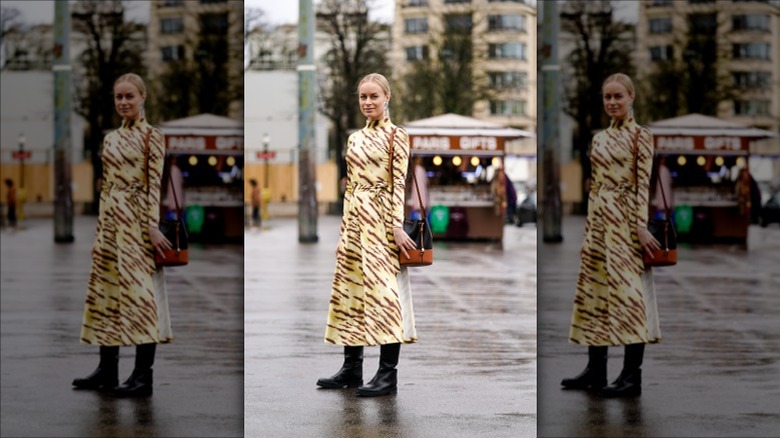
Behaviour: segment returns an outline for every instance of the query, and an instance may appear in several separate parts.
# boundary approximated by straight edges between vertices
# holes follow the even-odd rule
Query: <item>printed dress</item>
[[[660,333],[651,267],[646,269],[642,260],[642,250],[636,230],[637,225],[646,225],[648,216],[648,192],[653,153],[653,138],[648,129],[639,127],[632,118],[612,123],[608,129],[594,136],[591,153],[592,176],[587,217],[569,339],[574,343],[592,346],[606,346],[656,342],[660,340]],[[639,128],[637,171],[638,193],[635,193],[633,138]]]
[[[147,226],[157,226],[159,218],[160,184],[164,161],[165,148],[162,132],[141,119],[123,122],[123,126],[105,136],[102,152],[103,176],[100,198],[100,208],[95,239],[92,250],[92,262],[80,339],[82,343],[104,346],[116,346],[166,342],[172,339],[163,271],[155,266],[152,247]],[[149,144],[149,189],[147,198],[145,166],[145,134],[152,128]]]
[[[325,336],[326,343],[350,346],[363,346],[416,342],[411,293],[407,268],[401,268],[398,259],[399,249],[394,240],[393,227],[403,226],[405,182],[409,156],[408,136],[404,128],[397,128],[394,139],[393,164],[393,189],[390,193],[388,164],[389,160],[389,135],[394,126],[389,119],[367,123],[366,127],[350,136],[348,140],[346,155],[348,179],[334,276]]]

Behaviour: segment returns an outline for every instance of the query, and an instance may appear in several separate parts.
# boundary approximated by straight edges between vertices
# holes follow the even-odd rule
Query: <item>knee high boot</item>
[[[623,369],[617,379],[610,385],[604,388],[600,391],[600,395],[607,397],[620,397],[637,396],[641,394],[641,368],[645,344],[643,343],[631,344],[625,346],[625,352]]]
[[[317,385],[326,389],[349,388],[357,387],[363,384],[362,370],[364,346],[344,346],[344,363],[337,373],[330,377],[317,379]]]
[[[85,378],[77,378],[73,380],[72,385],[77,389],[87,389],[110,390],[118,385],[118,370],[119,346],[101,346],[99,349],[100,361],[98,366],[95,371]]]
[[[588,363],[585,369],[578,375],[572,378],[565,378],[561,381],[561,385],[566,389],[601,389],[607,385],[607,362],[608,346],[588,346]]]
[[[146,344],[141,344],[136,346],[135,367],[128,379],[121,385],[113,389],[112,394],[118,397],[135,397],[148,396],[152,394],[153,378],[153,373],[152,366],[154,362],[156,347],[156,343],[150,343]]]
[[[400,343],[380,345],[380,358],[378,370],[376,374],[366,385],[359,387],[356,395],[368,397],[377,396],[381,396],[397,392],[397,371],[396,367],[398,363],[400,351]]]

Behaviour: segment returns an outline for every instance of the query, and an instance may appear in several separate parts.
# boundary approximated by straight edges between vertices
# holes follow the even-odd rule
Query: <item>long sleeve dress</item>
[[[661,339],[651,267],[645,268],[636,229],[638,225],[645,226],[648,218],[648,193],[653,154],[653,140],[651,132],[637,124],[630,118],[612,123],[610,127],[594,136],[591,152],[592,176],[587,217],[569,338],[572,343],[594,346],[607,346],[657,342]],[[633,167],[634,153],[633,139],[639,129],[636,180]]]
[[[366,127],[349,136],[346,153],[347,169],[347,183],[338,249],[325,335],[325,343],[349,346],[365,346],[415,342],[417,338],[414,323],[411,293],[407,269],[400,267],[398,256],[399,249],[394,239],[393,228],[403,226],[405,182],[410,150],[407,132],[402,128],[396,128],[389,119],[367,123]],[[389,136],[395,127],[392,194],[389,181]]]
[[[159,129],[151,127],[144,119],[124,121],[122,126],[105,137],[102,150],[103,178],[96,235],[92,250],[92,260],[80,339],[82,343],[104,346],[116,346],[168,342],[172,337],[163,269],[155,266],[152,246],[147,227],[158,225],[159,218],[160,190],[165,151],[163,134]],[[145,167],[145,135],[150,129],[148,191]]]

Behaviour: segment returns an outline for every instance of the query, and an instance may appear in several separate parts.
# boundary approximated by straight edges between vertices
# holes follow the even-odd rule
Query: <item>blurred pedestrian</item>
[[[516,214],[517,206],[517,192],[515,188],[513,183],[506,172],[503,172],[504,178],[506,198],[507,198],[507,205],[505,223],[514,223],[514,219]]]
[[[251,187],[251,206],[252,210],[250,227],[254,229],[259,229],[261,225],[261,214],[260,216],[261,199],[260,188],[258,187],[258,183],[256,179],[252,178],[249,182]]]
[[[8,227],[13,231],[16,230],[17,222],[17,215],[16,211],[17,207],[17,194],[15,186],[13,180],[9,178],[5,179],[5,181],[7,188],[6,196],[7,222]]]
[[[358,85],[359,107],[367,120],[366,127],[349,136],[346,154],[348,180],[336,259],[336,264],[324,342],[344,346],[344,364],[334,376],[319,379],[316,384],[323,388],[358,387],[357,396],[378,396],[395,393],[397,388],[397,367],[401,344],[416,342],[411,292],[407,269],[399,266],[399,249],[403,257],[416,245],[403,230],[405,183],[410,151],[407,132],[391,122],[388,110],[391,92],[387,79],[380,74],[373,73],[364,77]],[[362,367],[364,346],[381,346],[378,373],[363,386]],[[394,132],[393,159],[390,163],[389,141]],[[392,166],[392,184],[390,180],[389,166]]]
[[[185,209],[184,177],[182,171],[178,165],[178,161],[176,155],[171,155],[169,161],[170,164],[168,177],[170,178],[170,183],[166,184],[165,206],[166,210],[165,215],[166,219],[173,220],[181,215],[183,218],[183,213]]]
[[[414,160],[410,160],[411,164],[408,174],[406,184],[410,188],[410,192],[407,198],[407,204],[410,208],[410,219],[422,219],[422,207],[429,204],[428,191],[428,180],[426,171],[422,163],[422,158],[418,156]],[[417,181],[415,185],[412,177],[412,172]],[[420,205],[420,199],[422,199],[423,206]],[[419,189],[419,197],[418,194],[418,187]]]
[[[161,182],[165,152],[163,135],[160,130],[149,125],[145,118],[143,106],[147,94],[144,82],[138,75],[130,73],[118,77],[113,88],[115,109],[122,118],[121,127],[104,137],[102,152],[103,178],[100,200],[101,205],[92,252],[92,262],[80,339],[82,343],[100,346],[100,361],[96,370],[87,377],[74,379],[73,386],[77,389],[105,390],[116,396],[147,396],[152,394],[153,375],[152,368],[157,343],[171,342],[172,337],[163,269],[156,267],[153,252],[172,248],[171,244],[158,229]],[[135,366],[130,376],[122,385],[118,385],[119,346],[136,346]]]
[[[655,175],[655,184],[652,193],[651,211],[649,216],[658,218],[660,213],[665,213],[666,205],[671,213],[673,208],[672,175],[666,163],[666,155],[659,155],[657,170],[657,175]]]
[[[592,175],[584,239],[580,253],[581,259],[569,337],[570,342],[588,346],[588,363],[584,371],[575,377],[562,379],[563,388],[596,390],[602,396],[635,396],[641,393],[641,368],[645,344],[657,342],[661,339],[651,268],[644,267],[642,252],[660,248],[659,244],[647,230],[649,183],[653,157],[653,138],[649,130],[638,125],[633,118],[634,84],[628,76],[618,73],[607,77],[602,86],[603,105],[611,120],[610,127],[594,136],[591,155]],[[623,369],[615,381],[607,387],[607,356],[608,346],[625,346]],[[634,170],[634,143],[638,148],[636,174]]]

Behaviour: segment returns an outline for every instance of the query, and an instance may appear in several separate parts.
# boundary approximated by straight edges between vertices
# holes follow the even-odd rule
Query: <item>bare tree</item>
[[[410,71],[402,77],[403,90],[401,110],[403,119],[412,120],[444,113],[452,113],[471,116],[476,102],[492,97],[484,76],[476,73],[475,65],[484,61],[485,54],[475,51],[475,43],[479,43],[479,36],[472,33],[472,28],[479,23],[472,23],[473,11],[457,14],[458,19],[446,25],[443,33],[438,36],[432,36],[426,47],[427,53],[423,51],[423,59],[412,61]]]
[[[89,151],[94,171],[95,183],[93,187],[94,200],[91,211],[97,214],[99,196],[97,180],[102,174],[100,150],[104,134],[115,127],[118,122],[113,103],[113,84],[116,78],[122,74],[129,72],[145,75],[142,59],[145,48],[145,25],[126,20],[126,3],[119,0],[106,1],[90,0],[78,0],[72,7],[72,23],[75,37],[83,39],[85,50],[78,56],[80,62],[74,66],[75,94],[75,111],[87,121],[88,131],[85,136],[85,150]]]
[[[573,46],[568,63],[564,63],[563,68],[565,101],[564,111],[575,119],[577,126],[574,136],[573,151],[578,157],[583,170],[583,179],[590,179],[589,149],[594,131],[603,127],[607,122],[601,101],[601,85],[608,75],[618,72],[633,75],[631,56],[633,50],[632,25],[615,20],[612,2],[608,0],[585,1],[581,0],[568,0],[561,9],[561,29],[566,42],[569,38]],[[587,201],[586,184],[583,184],[583,199]],[[588,207],[583,201],[583,210]]]
[[[372,72],[387,72],[387,62],[385,56],[388,48],[379,41],[379,35],[383,32],[389,32],[388,25],[369,21],[368,14],[371,3],[365,0],[359,0],[347,2],[340,0],[323,0],[319,5],[317,15],[318,27],[330,36],[330,48],[324,56],[325,71],[320,74],[320,111],[334,123],[333,147],[339,168],[339,180],[346,175],[346,167],[344,161],[344,148],[346,143],[348,130],[360,127],[362,123],[358,120],[359,112],[356,90],[359,81],[363,76]]]

